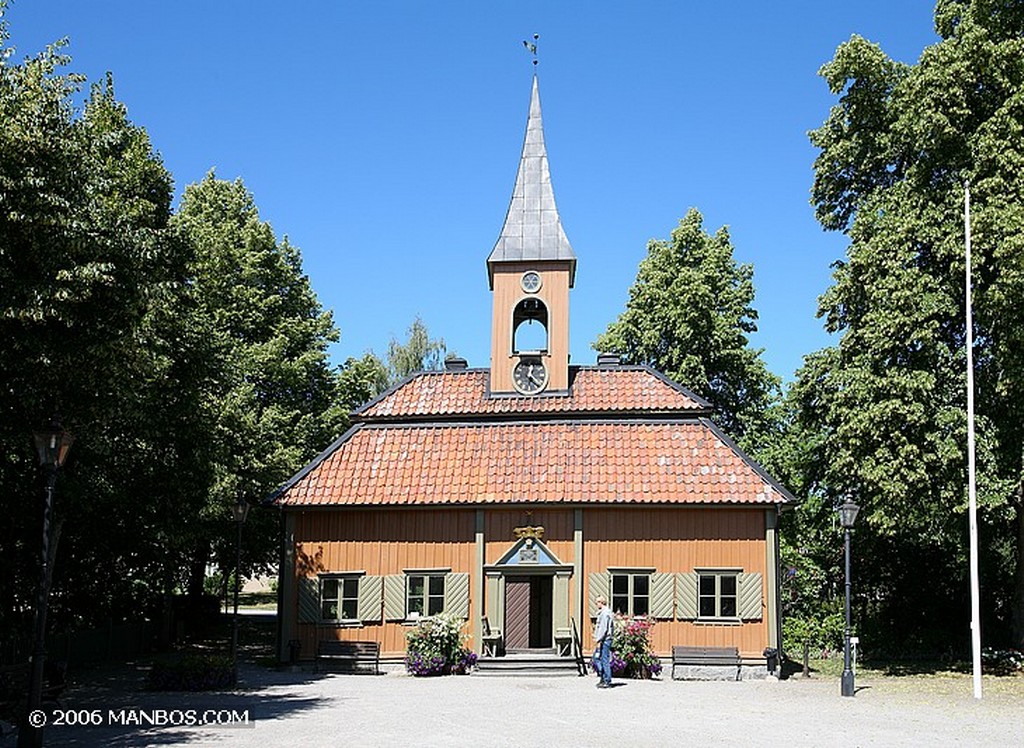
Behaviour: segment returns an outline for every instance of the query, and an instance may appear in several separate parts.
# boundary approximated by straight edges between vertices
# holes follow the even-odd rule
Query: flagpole
[[[969,181],[964,182],[964,210],[966,259],[965,282],[967,381],[969,517],[970,558],[971,616],[973,679],[973,694],[976,699],[982,699],[981,657],[980,603],[978,550],[975,449],[973,336],[970,197]]]

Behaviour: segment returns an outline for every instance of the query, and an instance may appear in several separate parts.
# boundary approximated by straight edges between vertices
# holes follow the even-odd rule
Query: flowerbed
[[[468,673],[476,665],[477,655],[465,646],[469,636],[462,632],[463,619],[443,613],[423,620],[412,630],[407,633],[407,650],[405,664],[407,671],[416,676],[430,676]]]
[[[653,651],[650,641],[650,632],[654,625],[653,621],[643,617],[631,618],[623,616],[616,616],[612,647],[611,665],[613,674],[627,678],[646,679],[660,675],[662,668],[660,660]]]

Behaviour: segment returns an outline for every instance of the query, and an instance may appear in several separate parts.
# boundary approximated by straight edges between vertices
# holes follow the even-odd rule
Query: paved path
[[[366,676],[281,673],[246,666],[242,673],[245,688],[227,694],[174,694],[141,692],[142,671],[126,681],[123,669],[106,677],[101,673],[67,692],[61,704],[69,713],[135,715],[171,714],[176,722],[193,710],[197,720],[210,710],[248,715],[249,727],[167,725],[163,727],[48,726],[45,733],[47,746],[246,746],[262,748],[291,745],[316,747],[354,743],[364,746],[646,746],[1020,746],[1024,745],[1023,688],[1002,688],[994,681],[982,701],[972,699],[969,679],[919,678],[859,678],[856,698],[841,698],[837,680],[793,678],[783,682],[725,682],[619,681],[613,690],[597,690],[594,678],[511,678],[468,676],[422,679],[402,675]],[[0,741],[2,748],[15,745],[12,737]]]

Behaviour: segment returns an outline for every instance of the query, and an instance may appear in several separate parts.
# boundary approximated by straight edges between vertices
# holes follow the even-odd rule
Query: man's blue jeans
[[[606,637],[598,646],[598,674],[603,682],[610,685],[612,680],[611,663],[611,637]]]

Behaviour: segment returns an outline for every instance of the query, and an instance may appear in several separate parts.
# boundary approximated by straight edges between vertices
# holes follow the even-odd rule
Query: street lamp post
[[[850,532],[856,520],[860,507],[848,497],[838,509],[840,523],[844,530],[845,566],[845,619],[844,642],[844,668],[841,679],[841,694],[845,697],[853,697],[855,693],[855,678],[851,666],[851,571]]]
[[[52,536],[51,519],[57,474],[64,462],[75,438],[60,426],[58,417],[54,415],[47,429],[33,434],[40,465],[45,469],[47,479],[43,518],[43,527],[39,589],[34,616],[34,640],[27,709],[19,733],[18,748],[37,748],[42,745],[42,726],[36,726],[36,721],[31,715],[39,710],[42,704],[42,690],[46,654],[45,639],[48,598],[52,577],[50,550]]]
[[[237,679],[238,620],[238,609],[240,585],[240,555],[242,535],[242,528],[248,513],[249,505],[243,498],[239,498],[238,502],[233,506],[232,510],[237,529],[236,540],[236,549],[234,591],[233,620],[232,630],[231,653],[232,668]]]

